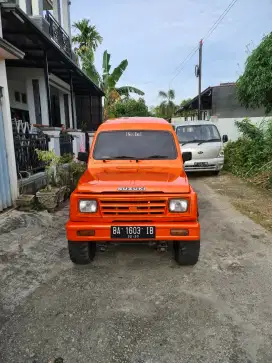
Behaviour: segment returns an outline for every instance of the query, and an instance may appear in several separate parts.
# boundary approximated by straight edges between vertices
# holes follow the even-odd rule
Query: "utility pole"
[[[197,78],[198,76],[198,120],[201,120],[201,91],[202,73],[202,53],[203,41],[201,38],[199,45],[199,63],[195,68],[195,74]]]

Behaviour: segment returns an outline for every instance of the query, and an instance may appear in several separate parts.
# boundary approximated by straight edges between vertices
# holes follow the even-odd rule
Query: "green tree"
[[[187,109],[183,110],[182,110],[178,112],[178,115],[182,117],[188,118],[189,117],[196,116],[197,114],[197,110]],[[178,108],[179,110],[193,99],[189,98],[187,99],[185,99],[180,102],[180,106]]]
[[[271,73],[272,65],[272,33],[263,38],[262,42],[260,44],[251,54],[247,59],[244,73],[239,78],[237,82],[237,95],[241,104],[248,108],[257,108],[263,106],[267,114],[272,111],[272,71]]]
[[[191,98],[186,98],[188,99],[185,99],[180,102],[180,106],[182,107],[183,106],[192,100]]]
[[[170,119],[172,118],[176,110],[176,106],[174,102],[175,98],[175,92],[173,89],[169,89],[167,92],[163,91],[159,91],[159,97],[163,99],[159,106],[159,112],[162,116],[163,117],[169,120]]]
[[[163,118],[166,116],[162,114],[161,110],[160,105],[158,105],[156,106],[151,107],[151,108],[150,112],[152,116],[156,117]]]
[[[95,26],[90,25],[89,21],[88,19],[84,19],[82,20],[74,23],[73,26],[78,32],[75,36],[72,37],[72,42],[76,45],[75,50],[76,54],[81,58],[87,55],[92,57],[99,44],[101,44],[103,40],[102,36],[100,35]]]
[[[109,109],[109,117],[112,118],[125,117],[142,116],[140,117],[150,116],[150,113],[144,99],[143,98],[139,98],[138,100],[131,98],[126,98],[126,99],[115,102]]]
[[[102,89],[105,94],[104,101],[104,119],[107,119],[109,115],[109,107],[115,102],[121,99],[122,96],[129,97],[130,93],[134,93],[143,96],[144,92],[135,87],[129,86],[117,87],[117,84],[127,68],[128,62],[125,58],[119,65],[110,72],[111,68],[110,59],[111,56],[106,50],[103,55],[102,76],[95,70],[91,61],[88,61],[85,57],[83,64],[83,68],[86,73],[92,80],[96,79],[96,84]]]

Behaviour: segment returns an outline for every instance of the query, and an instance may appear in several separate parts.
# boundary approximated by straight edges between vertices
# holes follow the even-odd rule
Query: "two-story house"
[[[1,104],[0,115],[0,211],[12,205],[18,194],[18,179],[28,180],[37,176],[42,169],[35,152],[35,148],[47,149],[52,147],[58,155],[62,149],[59,136],[62,125],[66,126],[73,138],[72,150],[76,154],[84,142],[85,134],[80,131],[83,124],[90,131],[95,131],[102,120],[102,101],[103,93],[82,71],[79,67],[72,49],[71,40],[70,0],[0,0],[0,100]],[[50,135],[50,141],[45,135]]]

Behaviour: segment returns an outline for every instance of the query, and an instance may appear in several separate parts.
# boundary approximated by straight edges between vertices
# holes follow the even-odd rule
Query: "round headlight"
[[[172,199],[174,200],[170,200],[169,204],[169,208],[170,212],[186,212],[188,208],[188,201],[183,199]]]
[[[79,203],[79,209],[81,213],[95,213],[97,210],[97,201],[95,200],[80,200]]]
[[[219,152],[218,157],[224,157],[224,148],[222,147]]]

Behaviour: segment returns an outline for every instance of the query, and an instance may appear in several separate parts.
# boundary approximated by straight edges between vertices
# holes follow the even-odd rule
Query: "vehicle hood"
[[[217,158],[220,151],[222,147],[222,142],[211,142],[207,143],[203,143],[199,145],[197,144],[199,143],[189,143],[184,145],[180,144],[181,152],[185,152],[184,151],[193,153],[192,154],[192,160],[195,160],[200,159],[198,160]]]
[[[186,174],[180,169],[168,167],[164,169],[139,167],[135,166],[136,167],[122,167],[98,168],[88,169],[81,178],[77,187],[77,192],[86,193],[86,192],[95,193],[103,193],[115,192],[123,193],[118,188],[125,188],[124,192],[133,192],[131,193],[144,192],[179,193],[190,193],[190,187]],[[134,188],[141,188],[138,191]]]

